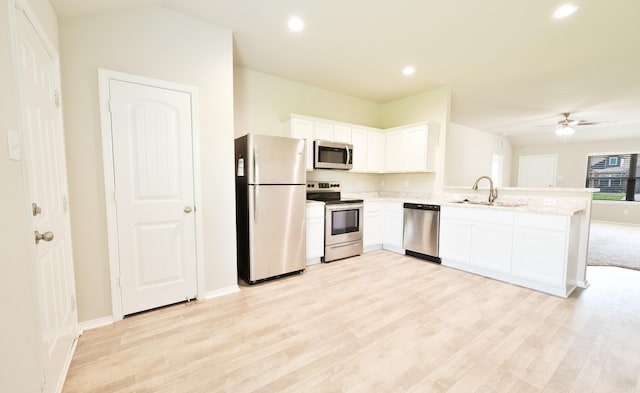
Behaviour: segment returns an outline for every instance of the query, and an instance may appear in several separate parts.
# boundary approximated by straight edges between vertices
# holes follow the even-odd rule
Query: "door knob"
[[[184,212],[187,213],[191,213],[193,209],[189,206],[185,206],[187,207],[184,207]]]
[[[42,233],[41,234],[38,230],[34,231],[35,237],[35,243],[37,244],[42,240],[49,242],[53,240],[54,236],[54,234],[53,233],[49,231]]]

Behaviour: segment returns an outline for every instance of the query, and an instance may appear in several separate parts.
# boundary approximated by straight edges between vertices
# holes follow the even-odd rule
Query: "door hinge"
[[[76,310],[76,300],[75,295],[72,294],[70,297],[71,312]]]
[[[122,288],[120,287],[122,287],[121,282],[121,277],[118,277],[117,279],[117,283],[118,287]]]
[[[60,107],[60,94],[58,91],[54,91],[53,95],[53,99],[55,107],[58,108]]]
[[[68,198],[65,194],[62,199],[62,204],[63,212],[65,212],[65,214],[68,210]]]

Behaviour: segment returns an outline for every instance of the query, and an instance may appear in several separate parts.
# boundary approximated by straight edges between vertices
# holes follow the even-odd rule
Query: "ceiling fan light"
[[[575,133],[575,131],[573,128],[566,126],[562,126],[555,131],[556,135],[561,136],[569,136]]]
[[[576,12],[578,8],[579,7],[574,4],[565,4],[557,8],[553,14],[553,17],[557,19],[561,19],[569,16]]]

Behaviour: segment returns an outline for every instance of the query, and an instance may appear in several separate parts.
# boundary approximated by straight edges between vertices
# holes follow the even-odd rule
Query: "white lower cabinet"
[[[509,211],[497,211],[488,215],[485,209],[459,208],[450,209],[444,206],[441,211],[440,238],[440,258],[445,258],[468,264],[481,269],[489,269],[502,272],[510,272],[511,268],[512,237],[513,213]]]
[[[443,265],[483,275],[562,297],[568,296],[575,287],[580,226],[579,215],[569,216],[537,213],[517,212],[502,209],[443,206],[441,212],[440,235],[440,254]]]
[[[383,207],[381,202],[375,201],[364,201],[363,234],[363,248],[365,252],[383,248],[382,247],[383,241]]]
[[[383,248],[389,250],[400,253],[404,253],[403,244],[403,232],[404,228],[403,207],[403,202],[393,201],[384,201],[383,205],[384,215],[383,244]]]
[[[470,262],[479,267],[507,273],[511,271],[512,236],[513,232],[511,225],[499,224],[477,223],[472,225],[471,232]]]
[[[306,207],[306,251],[307,265],[317,264],[321,262],[321,259],[324,255],[324,235],[325,229],[324,225],[325,217],[325,208],[324,203],[308,203]]]
[[[570,223],[570,217],[564,216],[544,216],[521,213],[516,215],[516,225],[514,239],[513,273],[523,278],[543,282],[554,285],[561,285],[565,282],[566,276],[565,261],[567,261],[570,243],[570,238],[568,230]]]

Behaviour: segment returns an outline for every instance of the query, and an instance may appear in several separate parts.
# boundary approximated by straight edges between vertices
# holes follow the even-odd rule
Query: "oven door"
[[[360,240],[362,239],[363,204],[359,203],[347,203],[339,204],[327,205],[325,209],[326,216],[325,223],[325,246]]]

